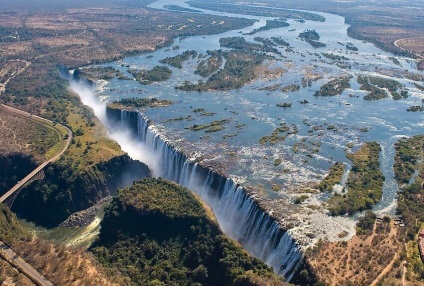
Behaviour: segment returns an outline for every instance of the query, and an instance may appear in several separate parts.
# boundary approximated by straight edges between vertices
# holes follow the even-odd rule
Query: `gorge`
[[[347,27],[342,17],[325,13],[317,13],[327,21],[320,22],[288,20],[289,26],[259,32],[263,38],[250,37],[248,33],[263,26],[270,17],[245,16],[258,21],[248,28],[205,37],[200,36],[175,39],[179,42],[171,48],[162,48],[146,55],[129,57],[118,61],[94,66],[106,68],[112,67],[121,73],[122,77],[99,81],[96,86],[87,85],[76,76],[71,84],[72,88],[110,131],[110,136],[133,158],[146,163],[153,170],[153,176],[167,178],[189,188],[201,196],[213,209],[224,232],[241,243],[246,250],[267,262],[278,273],[290,280],[301,267],[303,251],[321,240],[346,241],[355,234],[355,220],[345,216],[330,216],[325,204],[331,196],[343,196],[352,165],[346,154],[355,153],[366,142],[375,141],[381,146],[378,167],[385,177],[381,202],[366,207],[385,214],[394,212],[398,188],[393,175],[394,142],[401,137],[417,134],[422,127],[421,116],[410,115],[405,108],[422,97],[415,85],[421,75],[412,61],[402,57],[394,64],[391,54],[382,51],[370,44],[349,38],[346,34]],[[232,42],[254,49],[267,51],[262,67],[248,67],[256,74],[233,91],[226,85],[203,85],[203,79],[196,74],[196,66],[206,54],[217,54],[229,47],[237,49],[238,45],[223,46],[221,42]],[[185,52],[194,49],[193,55],[181,62],[169,78],[142,86],[131,77],[135,70],[152,70],[165,59],[181,59]],[[159,99],[174,103],[162,107],[132,109],[106,107],[106,103],[134,97]],[[344,169],[342,180],[334,186],[334,192],[319,192],[316,186],[335,162],[341,162]],[[326,47],[312,47],[297,37],[296,30],[316,29]],[[284,35],[290,46],[274,48],[266,47],[276,35]],[[214,75],[221,73],[231,56],[227,56],[218,71],[205,80],[226,78]],[[360,82],[364,74],[374,83],[372,88],[364,89]],[[385,97],[373,99],[367,92],[377,91]],[[151,5],[157,9],[168,1],[157,1]],[[289,106],[283,110],[277,107],[283,101]],[[205,126],[215,126],[207,133],[201,131]],[[348,43],[356,47],[355,52],[346,48]],[[181,83],[190,89],[180,91]],[[311,96],[318,90],[324,96]],[[393,118],[393,110],[397,110],[399,117]],[[395,88],[386,85],[397,81]],[[224,15],[241,17],[235,14],[227,13]],[[328,92],[332,87],[338,92]],[[337,85],[343,78],[343,86]]]
[[[230,179],[208,167],[198,164],[179,151],[155,132],[154,126],[149,124],[149,120],[137,111],[129,111],[109,108],[99,100],[94,92],[95,87],[89,81],[70,76],[72,89],[79,94],[83,103],[91,107],[102,122],[109,129],[110,134],[133,159],[138,159],[147,164],[152,171],[154,176],[168,179],[188,188],[199,195],[212,209],[223,232],[240,243],[250,254],[261,259],[273,268],[276,273],[285,277],[288,281],[302,269],[303,255],[295,240],[291,236],[286,226],[280,224],[278,220],[270,215],[264,210],[258,197]]]

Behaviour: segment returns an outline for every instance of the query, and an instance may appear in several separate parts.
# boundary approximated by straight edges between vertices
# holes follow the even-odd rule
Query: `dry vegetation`
[[[36,285],[30,281],[27,277],[14,268],[7,262],[1,258],[0,259],[0,285],[5,286],[31,286]]]
[[[347,242],[322,242],[308,254],[310,263],[319,280],[329,285],[371,285],[383,271],[391,270],[393,266],[400,267],[399,251],[402,246],[398,240],[398,229],[394,226],[393,222],[384,222],[384,221],[375,225],[371,234],[357,235]]]
[[[45,241],[35,238],[30,239],[14,241],[11,246],[16,252],[41,273],[51,282],[56,285],[102,285],[106,286],[113,285],[119,285],[119,277],[114,277],[110,278],[106,276],[103,269],[95,260],[91,253],[86,252],[82,249],[73,248],[69,248],[59,245],[55,245]],[[110,281],[115,280],[115,282]]]
[[[14,153],[19,153],[28,155],[33,157],[39,162],[44,161],[46,153],[58,143],[62,139],[53,128],[50,128],[45,125],[18,115],[12,113],[0,107],[0,134],[3,134],[0,138],[0,155],[6,155]]]
[[[11,19],[12,26],[4,21],[0,21],[0,37],[3,56],[16,57],[21,57],[53,55],[60,60],[60,63],[72,66],[78,66],[90,63],[115,59],[131,53],[150,51],[169,42],[176,36],[185,36],[197,34],[207,34],[221,32],[229,29],[248,25],[250,21],[230,18],[171,12],[141,8],[134,8],[111,6],[107,6],[101,9],[95,8],[88,3],[86,7],[42,12],[16,11],[6,11],[0,12],[1,18]]]
[[[67,247],[50,243],[39,239],[30,234],[20,225],[15,216],[9,209],[0,204],[0,240],[12,248],[14,251],[55,285],[119,285],[115,283],[123,282],[116,275],[110,278],[107,278],[102,267],[98,265],[93,256],[89,253],[85,252],[81,249]],[[31,284],[25,284],[25,279],[14,273],[12,269],[4,264],[0,259],[0,283],[4,279],[22,280],[22,283],[16,282],[16,285],[33,285]],[[8,286],[14,284],[4,284]]]
[[[0,71],[0,93],[4,92],[6,87],[7,83],[17,75],[22,72],[28,67],[30,63],[26,61],[16,60],[11,60],[5,63]]]

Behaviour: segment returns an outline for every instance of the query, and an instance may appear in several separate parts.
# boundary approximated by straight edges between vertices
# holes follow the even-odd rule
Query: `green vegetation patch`
[[[330,167],[329,174],[320,182],[319,187],[320,191],[330,191],[330,193],[333,189],[334,185],[338,184],[341,182],[344,171],[344,164],[340,162],[336,162],[333,166]]]
[[[223,69],[220,70],[209,77],[206,82],[200,81],[197,83],[192,83],[188,81],[184,82],[181,86],[174,87],[177,89],[187,91],[196,91],[219,90],[228,90],[241,88],[245,84],[255,79],[255,68],[262,64],[266,57],[265,55],[252,52],[233,51],[223,52],[223,56],[227,59]]]
[[[139,71],[135,70],[131,70],[127,71],[130,73],[134,76],[136,80],[142,84],[146,85],[150,84],[154,82],[159,82],[168,80],[171,76],[172,74],[172,70],[167,67],[161,66],[157,66],[149,70],[143,70]]]
[[[206,124],[195,124],[192,126],[185,129],[187,129],[195,131],[203,130],[206,129],[205,132],[216,132],[225,129],[224,125],[222,125],[230,122],[230,119],[224,119],[222,120],[218,120],[210,122],[212,123]]]
[[[176,5],[164,5],[163,8],[173,11],[183,12],[198,13],[203,13],[202,11],[194,9],[187,8]]]
[[[388,97],[386,90],[387,89],[394,99],[397,100],[403,98],[407,98],[409,95],[408,91],[403,87],[401,83],[395,80],[380,77],[370,76],[364,76],[360,75],[357,80],[361,85],[360,90],[365,90],[371,92],[363,98],[366,100],[376,100]]]
[[[211,75],[217,71],[221,66],[223,62],[223,60],[220,49],[219,51],[207,51],[208,56],[209,55],[208,59],[200,61],[200,62],[196,69],[195,74],[197,74],[203,77],[207,77]]]
[[[346,49],[353,51],[358,51],[358,49],[354,44],[349,42],[349,43],[346,44]]]
[[[401,64],[399,60],[397,58],[393,57],[389,57],[388,59],[389,59],[395,64],[399,66],[401,66]]]
[[[417,245],[417,234],[423,228],[424,222],[424,203],[423,199],[424,189],[424,135],[419,135],[408,138],[404,138],[395,144],[396,153],[394,166],[395,176],[401,188],[401,192],[399,192],[398,205],[397,211],[402,217],[405,224],[406,241],[409,242],[408,249],[414,249],[414,253],[407,258],[409,271],[412,267],[415,272],[419,274],[421,279],[424,279],[424,266],[420,258]]]
[[[272,46],[277,46],[277,44],[271,40],[267,38],[261,37],[254,37],[254,41],[256,41],[262,43],[263,45]]]
[[[411,106],[408,108],[407,109],[408,112],[420,112],[424,111],[424,105],[413,105],[415,106]]]
[[[315,48],[319,48],[326,47],[326,44],[319,42],[320,36],[315,30],[309,30],[309,29],[299,34],[299,38],[303,39],[313,47]]]
[[[202,116],[213,116],[217,114],[213,112],[208,112],[204,110],[206,109],[202,108],[196,108],[198,109],[193,109],[192,112],[197,113]]]
[[[280,46],[284,46],[289,47],[290,45],[289,43],[284,40],[280,37],[272,37],[271,40],[276,44]]]
[[[336,194],[328,201],[330,211],[332,215],[342,215],[347,214],[351,215],[357,211],[361,211],[366,209],[370,209],[375,204],[380,201],[382,194],[382,188],[384,180],[384,177],[380,170],[379,154],[381,150],[381,146],[376,142],[370,142],[364,144],[358,152],[346,154],[347,156],[353,163],[353,165],[348,178],[347,184],[348,192],[342,195]]]
[[[349,82],[352,77],[346,76],[348,77],[342,77],[334,79],[328,82],[321,86],[319,90],[314,93],[314,96],[332,96],[339,95],[346,89],[351,87],[350,83]]]
[[[193,83],[186,81],[181,85],[174,88],[186,91],[199,91],[197,92],[212,90],[228,90],[241,88],[245,84],[256,78],[255,69],[262,64],[267,57],[265,53],[270,52],[279,53],[279,51],[271,46],[248,42],[242,37],[220,38],[220,46],[235,49],[230,51],[220,51],[208,52],[211,56],[211,62],[203,61],[198,65],[197,73],[205,76],[212,74],[204,83],[202,80],[197,83]],[[216,72],[215,72],[221,65],[221,56],[226,59],[224,67]]]
[[[278,158],[274,160],[274,166],[278,166],[281,165],[282,161],[282,159],[280,158]]]
[[[414,86],[421,91],[424,91],[424,86],[420,85],[416,83],[414,83]]]
[[[279,53],[279,51],[271,46],[266,45],[262,45],[255,43],[248,42],[244,37],[229,37],[227,38],[221,38],[219,41],[221,47],[231,48],[237,50],[243,51],[258,52],[268,52]]]
[[[98,66],[96,67],[90,67],[82,69],[80,69],[81,76],[85,78],[88,78],[98,80],[98,79],[109,80],[115,78],[123,79],[127,79],[124,75],[123,73],[111,66],[104,67]]]
[[[285,86],[280,90],[283,92],[294,92],[299,90],[300,89],[300,85],[296,84],[291,84],[286,86]]]
[[[163,100],[155,98],[137,98],[135,97],[131,98],[125,98],[115,101],[107,107],[119,109],[126,108],[133,108],[152,107],[164,107],[169,105],[173,103],[172,101],[168,100]]]
[[[193,50],[188,50],[179,55],[172,57],[168,57],[159,61],[160,63],[167,64],[174,67],[181,69],[184,67],[181,65],[191,57],[193,58],[197,56],[197,52]]]
[[[161,179],[144,179],[125,189],[119,191],[117,195],[106,210],[104,218],[101,224],[100,237],[91,250],[101,263],[112,272],[119,272],[130,281],[129,285],[282,285],[286,285],[274,275],[271,269],[258,259],[251,257],[237,245],[222,234],[218,227],[208,216],[202,205],[188,189],[179,186],[174,183]]]
[[[259,143],[264,146],[267,142],[271,147],[279,142],[284,142],[288,135],[295,134],[298,132],[297,126],[295,125],[288,125],[288,124],[284,122],[279,124],[279,126],[275,128],[272,132],[270,136],[264,136],[260,138]]]
[[[309,198],[309,196],[307,195],[302,195],[298,197],[294,200],[295,205],[296,204],[301,204]]]
[[[130,176],[132,180],[137,179],[143,176],[148,176],[150,172],[146,166],[138,161],[133,161],[126,155],[121,155],[109,160],[89,166],[88,163],[82,166],[75,160],[65,157],[56,162],[49,164],[45,169],[45,179],[33,182],[23,188],[13,205],[13,209],[20,217],[36,223],[38,225],[49,227],[55,227],[73,213],[90,207],[105,197],[116,191],[124,182],[123,178]],[[94,151],[95,145],[92,146],[83,144],[79,149]],[[89,161],[89,155],[86,153],[81,156],[84,160]]]
[[[277,103],[276,106],[279,107],[285,108],[292,107],[292,103],[286,102],[282,102],[284,103]]]
[[[400,184],[408,184],[413,177],[416,171],[417,173],[422,163],[424,152],[424,135],[418,135],[413,137],[408,138],[404,138],[398,141],[395,145],[396,153],[395,158],[395,162],[394,166],[395,176],[397,180]]]
[[[366,211],[364,216],[360,218],[359,219],[356,226],[356,231],[357,235],[370,235],[372,234],[375,222],[375,221],[377,217],[372,211]]]
[[[360,89],[363,90],[370,91],[368,92],[370,93],[365,96],[364,97],[365,100],[377,100],[381,99],[386,98],[388,97],[387,92],[384,90],[369,84],[365,84],[361,86]]]
[[[19,223],[16,217],[4,204],[0,204],[0,241],[10,245],[14,242],[13,241],[24,236],[25,235],[25,231]]]
[[[322,53],[323,56],[329,59],[336,61],[349,60],[347,57],[334,54],[335,53]]]
[[[317,41],[321,40],[320,39],[320,35],[314,30],[309,30],[309,29],[299,34],[299,38],[312,40]]]
[[[268,20],[266,21],[266,25],[259,28],[257,28],[248,33],[244,34],[247,35],[252,35],[256,33],[272,29],[277,28],[286,27],[290,25],[284,20],[281,20],[277,19],[275,20]]]
[[[204,210],[199,202],[191,193],[188,189],[183,188],[172,182],[159,179],[146,179],[136,182],[131,186],[118,192],[118,196],[120,203],[124,206],[129,206],[134,209],[138,214],[151,213],[165,216],[171,219],[189,217],[202,217],[206,216],[205,210]]]
[[[259,88],[257,89],[260,91],[274,91],[278,90],[281,86],[281,84],[273,84],[271,85]]]

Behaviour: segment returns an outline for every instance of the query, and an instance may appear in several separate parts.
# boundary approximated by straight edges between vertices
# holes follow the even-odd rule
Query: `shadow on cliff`
[[[130,185],[136,180],[152,176],[149,168],[144,164],[138,161],[133,160],[126,155],[122,155],[105,162],[100,163],[81,172],[74,170],[69,166],[63,164],[57,163],[47,166],[45,171],[46,175],[45,179],[34,182],[23,189],[18,196],[13,204],[12,209],[19,217],[27,220],[33,222],[38,225],[50,228],[56,226],[67,218],[72,213],[86,209],[94,205],[102,199],[110,195],[115,195],[118,188],[122,188]]]

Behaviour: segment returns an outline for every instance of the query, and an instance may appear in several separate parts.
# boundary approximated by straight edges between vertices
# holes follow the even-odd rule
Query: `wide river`
[[[175,40],[173,45],[148,53],[100,65],[114,67],[129,77],[128,69],[150,69],[160,64],[159,60],[178,55],[187,50],[194,50],[199,54],[206,55],[208,50],[220,50],[219,38],[243,36],[247,41],[254,42],[254,37],[280,37],[290,44],[292,51],[286,51],[286,47],[276,47],[282,55],[274,55],[275,59],[267,61],[265,67],[272,73],[265,73],[252,82],[237,90],[205,92],[185,92],[174,89],[185,81],[195,82],[205,79],[193,73],[201,59],[196,56],[183,63],[183,69],[170,67],[173,73],[170,79],[165,82],[143,85],[134,80],[113,79],[100,85],[98,93],[103,100],[110,102],[123,98],[140,97],[152,97],[171,100],[175,103],[165,107],[150,108],[142,111],[154,124],[160,133],[186,154],[209,165],[215,166],[245,186],[253,186],[265,198],[291,200],[321,180],[335,161],[344,162],[346,167],[345,179],[353,162],[346,158],[346,152],[356,151],[363,142],[376,141],[381,144],[381,169],[385,177],[382,200],[373,209],[389,214],[395,210],[398,187],[393,176],[394,144],[400,137],[424,133],[424,116],[422,112],[406,112],[409,106],[422,104],[424,94],[418,90],[414,83],[422,85],[423,72],[417,71],[414,60],[394,56],[377,48],[372,44],[347,37],[347,26],[343,17],[327,13],[313,12],[326,18],[325,22],[286,20],[291,26],[263,31],[252,35],[242,35],[265,25],[266,21],[273,18],[217,12],[195,8],[206,14],[255,19],[255,24],[249,27],[215,35],[189,37]],[[357,80],[358,75],[375,76],[396,80],[408,89],[409,97],[396,100],[390,97],[372,102],[362,98],[368,93],[361,90]],[[351,87],[339,95],[331,97],[313,97],[314,92],[331,79],[346,75],[351,76],[350,83]],[[287,123],[294,132],[288,135],[285,141],[272,146],[259,144],[261,137],[270,135],[280,123]],[[186,129],[194,124],[204,124],[223,119],[228,119],[224,130],[208,133]],[[316,49],[298,37],[300,33],[308,29],[317,31],[326,47]],[[305,201],[304,206],[317,204],[328,199],[329,195],[307,191],[309,199]],[[165,5],[191,6],[180,0],[162,0],[151,3],[150,8],[164,9]],[[339,62],[326,58],[322,53],[330,53],[346,58]],[[281,88],[292,84],[301,86],[297,91],[282,92]],[[301,78],[313,79],[310,86],[302,87]],[[293,103],[290,108],[276,107],[281,102]],[[359,49],[354,51],[346,49],[348,42]],[[208,116],[192,110],[203,108]],[[263,88],[277,86],[282,87],[274,91]],[[275,159],[281,159],[281,164],[275,164]],[[300,104],[306,99],[308,104]],[[172,120],[181,117],[186,119]]]

